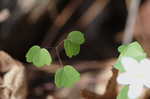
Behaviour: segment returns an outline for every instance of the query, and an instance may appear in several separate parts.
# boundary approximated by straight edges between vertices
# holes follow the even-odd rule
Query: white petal
[[[134,84],[129,86],[129,90],[128,94],[129,98],[134,99],[140,96],[143,90],[143,84]]]
[[[148,59],[143,59],[140,63],[142,71],[145,73],[149,73],[146,75],[150,74],[150,60]]]
[[[121,60],[121,62],[124,67],[126,71],[134,71],[136,67],[137,69],[137,65],[138,67],[139,65],[138,61],[133,58],[129,57],[123,57]]]
[[[141,61],[140,63],[144,65],[150,65],[150,60],[146,58],[142,60]]]
[[[126,85],[130,83],[132,79],[131,78],[130,74],[129,74],[125,72],[126,73],[123,73],[119,74],[117,78],[117,82],[120,84]]]
[[[150,88],[150,80],[146,80],[144,84],[147,88]]]

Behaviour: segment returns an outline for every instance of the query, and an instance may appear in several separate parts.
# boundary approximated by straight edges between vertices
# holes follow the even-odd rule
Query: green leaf
[[[129,56],[134,58],[138,60],[139,61],[145,58],[146,58],[147,55],[146,54],[144,51],[144,50],[141,45],[137,42],[134,42],[130,44],[128,48],[124,54],[124,56]]]
[[[52,59],[50,53],[44,48],[41,49],[39,46],[35,45],[36,46],[31,47],[28,52],[27,51],[26,58],[27,62],[32,62],[35,66],[40,67],[46,65],[50,65],[52,61]]]
[[[33,59],[33,64],[39,67],[46,65],[50,65],[52,61],[51,55],[49,53],[45,48],[43,48],[39,51],[40,52],[36,54]]]
[[[84,34],[79,31],[73,31],[70,33],[69,34],[67,38],[69,40],[73,43],[80,45],[84,43],[85,41]]]
[[[128,57],[126,56],[131,57],[139,61],[147,57],[147,56],[142,47],[138,42],[134,42],[128,45],[123,45],[118,48],[118,50],[120,53],[120,55],[115,65],[113,66],[121,72],[125,72],[125,71],[121,63],[121,58],[124,57]]]
[[[67,87],[72,87],[76,82],[80,80],[80,73],[75,69],[71,66],[70,65],[66,65],[66,66],[63,67],[65,68],[62,68],[56,71],[55,78],[55,83],[58,88],[65,88],[63,87],[67,88],[65,87],[69,88]]]
[[[80,45],[73,43],[69,40],[64,40],[64,46],[66,55],[70,58],[79,54],[80,50]]]
[[[127,49],[128,45],[122,45],[118,47],[118,51],[121,53],[125,50]]]
[[[64,40],[64,47],[66,55],[70,58],[72,58],[74,56],[78,55],[80,51],[80,45],[84,43],[85,41],[84,34],[83,34],[79,31],[74,31],[70,33],[69,34],[66,40]]]
[[[128,94],[129,86],[125,86],[125,87],[121,89],[121,92],[120,90],[118,97],[117,95],[117,99],[129,99]]]
[[[40,48],[40,47],[36,45],[32,47],[31,47],[27,53],[26,56],[26,61],[28,62],[32,62],[33,60],[34,54],[35,56],[38,52],[39,54]]]

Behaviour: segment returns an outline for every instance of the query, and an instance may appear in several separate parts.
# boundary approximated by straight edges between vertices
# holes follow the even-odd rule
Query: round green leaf
[[[33,61],[33,57],[38,53],[40,52],[40,47],[36,45],[32,47],[31,47],[27,53],[26,56],[26,61],[28,62],[32,62]]]
[[[75,69],[71,66],[70,65],[66,65],[65,67],[60,69],[56,71],[55,78],[55,83],[58,88],[62,88],[66,87],[69,88],[67,87],[72,87],[76,82],[80,80],[80,73]]]
[[[79,54],[80,50],[80,45],[79,45],[75,43],[73,43],[69,40],[64,40],[64,47],[66,55],[70,58]]]
[[[50,65],[52,61],[52,59],[50,53],[44,48],[41,49],[39,46],[35,45],[36,46],[31,47],[28,52],[27,51],[26,58],[27,62],[31,62],[36,66],[40,67],[46,65]]]
[[[46,65],[50,65],[52,61],[51,55],[49,53],[45,48],[43,48],[39,51],[40,52],[36,54],[33,59],[33,64],[39,67]]]
[[[69,40],[73,43],[81,45],[82,44],[85,42],[84,34],[79,31],[73,31],[70,33],[69,34],[67,38]]]

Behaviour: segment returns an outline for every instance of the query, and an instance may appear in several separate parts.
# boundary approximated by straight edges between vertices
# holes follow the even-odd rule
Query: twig
[[[98,14],[102,13],[103,10],[110,0],[95,0],[94,2],[87,10],[78,20],[76,23],[78,25],[83,28],[87,27],[98,15]]]
[[[136,22],[137,14],[138,16],[138,11],[140,4],[141,0],[131,0],[131,3],[129,9],[128,17],[126,25],[125,32],[123,40],[123,44],[127,44],[131,42],[133,38],[133,34],[134,28]]]
[[[112,68],[113,75],[112,76],[108,83],[106,90],[106,94],[105,92],[104,97],[112,97],[111,98],[112,99],[116,99],[117,93],[117,84],[116,80],[118,75],[118,70],[117,70],[114,68]],[[109,98],[108,98],[108,99],[109,99]]]
[[[53,56],[56,56],[57,57],[61,67],[62,65],[63,67],[63,63],[60,56],[58,48],[63,44],[64,40],[61,41],[61,42],[56,45],[58,46],[48,47],[43,47],[45,48],[52,51]]]
[[[64,40],[60,42],[55,48],[57,57],[58,57],[58,60],[61,66],[63,67],[63,63],[60,56],[58,49],[62,44],[63,44]]]

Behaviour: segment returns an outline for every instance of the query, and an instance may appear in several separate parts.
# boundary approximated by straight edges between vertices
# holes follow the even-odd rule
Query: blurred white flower
[[[142,91],[144,86],[150,88],[150,60],[148,59],[144,59],[139,62],[136,60],[130,57],[125,57],[123,58],[122,58],[121,62],[126,72],[120,73],[117,79],[117,82],[120,84],[125,85],[129,85],[129,90],[128,94],[129,98],[134,99],[135,99],[141,95]]]

